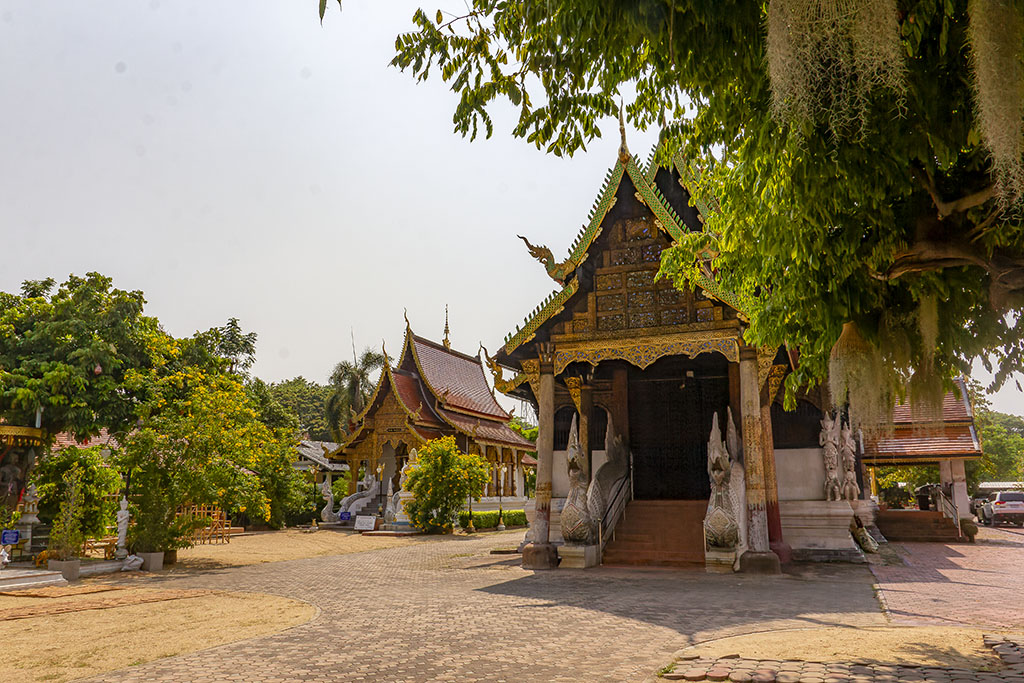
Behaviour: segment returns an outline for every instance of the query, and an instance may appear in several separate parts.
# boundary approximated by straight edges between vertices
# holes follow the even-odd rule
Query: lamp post
[[[504,477],[507,465],[503,464],[498,468],[499,476],[498,488],[499,496],[499,517],[496,529],[498,531],[504,531],[506,527],[503,522],[502,497],[503,493]]]
[[[468,524],[465,528],[466,533],[471,533],[475,532],[475,528],[473,520],[472,506],[473,494],[471,493],[468,498],[469,504],[469,520]]]
[[[384,497],[383,480],[384,462],[379,462],[376,469],[377,474],[379,493],[379,515],[382,520],[384,516],[384,505],[383,501]]]

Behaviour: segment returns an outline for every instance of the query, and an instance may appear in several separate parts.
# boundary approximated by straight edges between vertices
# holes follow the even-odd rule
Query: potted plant
[[[84,542],[84,534],[82,530],[82,477],[79,469],[76,465],[63,475],[64,493],[57,516],[54,519],[47,550],[48,568],[60,572],[65,580],[72,581],[79,579],[81,561],[79,556]]]
[[[169,485],[155,468],[144,468],[137,471],[133,483],[136,490],[134,524],[129,533],[129,546],[132,552],[143,559],[142,569],[148,571],[160,571],[164,566],[167,552],[176,554],[177,550],[191,546],[191,540],[193,529],[206,525],[206,520],[176,515],[175,497],[171,494]]]

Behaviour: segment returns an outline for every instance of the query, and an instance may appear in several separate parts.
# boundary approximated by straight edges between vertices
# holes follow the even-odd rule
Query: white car
[[[1019,526],[1024,526],[1024,492],[1018,491],[993,493],[979,510],[979,518],[987,524],[993,525],[1005,522],[1015,523]]]

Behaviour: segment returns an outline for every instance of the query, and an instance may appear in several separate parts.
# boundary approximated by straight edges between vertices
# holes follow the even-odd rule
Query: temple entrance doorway
[[[630,444],[634,465],[634,498],[641,500],[708,500],[710,493],[710,484],[707,472],[707,443],[714,413],[719,410],[723,419],[729,402],[729,387],[727,361],[723,358],[702,357],[695,360],[678,357],[661,359],[645,370],[631,368],[628,395]]]

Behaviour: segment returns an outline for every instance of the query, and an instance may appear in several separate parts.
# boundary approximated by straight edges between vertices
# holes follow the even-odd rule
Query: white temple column
[[[762,445],[763,432],[759,391],[757,353],[754,348],[744,347],[740,349],[740,391],[744,466],[746,483],[748,549],[740,559],[740,570],[758,573],[780,573],[780,559],[770,550],[767,521],[765,484]]]
[[[557,567],[557,553],[555,547],[550,542],[550,510],[552,493],[554,429],[554,384],[553,365],[549,353],[542,353],[539,380],[537,384],[538,416],[536,502],[532,533],[532,542],[523,548],[522,567],[529,569],[553,569]]]
[[[946,461],[950,464],[952,487],[953,501],[957,508],[960,518],[970,518],[970,499],[967,488],[965,468],[964,460],[960,459]]]

